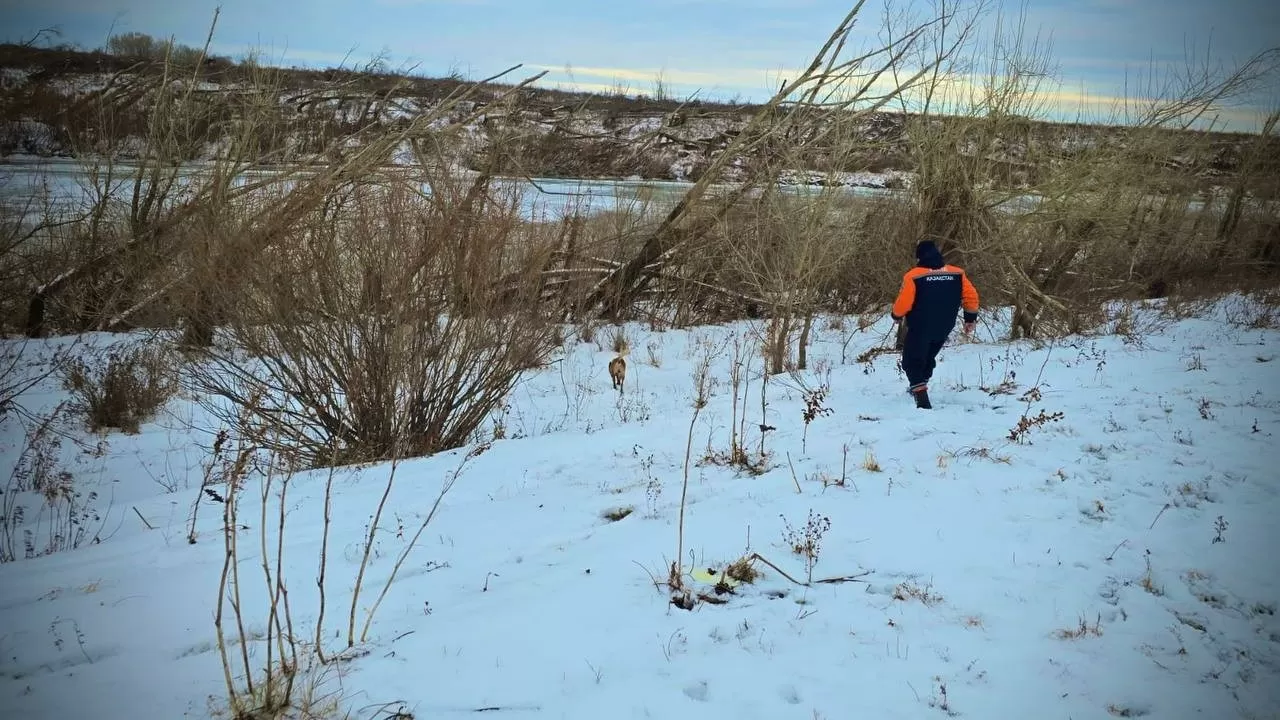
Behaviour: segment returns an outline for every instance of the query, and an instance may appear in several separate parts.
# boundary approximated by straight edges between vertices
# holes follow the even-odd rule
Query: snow
[[[108,87],[114,79],[122,79],[111,73],[88,73],[84,74],[69,74],[48,80],[48,86],[52,91],[63,95],[76,97],[101,91]]]
[[[654,132],[661,129],[664,119],[663,117],[646,117],[637,120],[626,127],[623,133],[623,137],[633,139]]]
[[[891,188],[909,187],[915,174],[901,171],[871,172],[829,172],[786,170],[779,174],[779,185],[819,186],[828,185],[883,190]]]
[[[18,88],[25,84],[31,75],[31,70],[22,68],[0,68],[0,89],[9,90]]]
[[[1250,327],[1243,299],[1235,298],[1194,319],[1159,320],[1157,302],[1138,310],[1139,337],[1102,334],[1045,344],[997,342],[1005,315],[988,312],[975,340],[955,338],[943,352],[931,388],[935,410],[911,407],[893,355],[854,361],[889,334],[887,317],[859,333],[853,318],[819,323],[808,370],[769,379],[762,419],[760,361],[748,324],[658,332],[627,325],[631,349],[624,395],[609,390],[607,331],[590,343],[571,338],[557,362],[526,377],[485,432],[493,446],[469,462],[388,590],[357,657],[316,673],[323,690],[357,717],[446,717],[487,708],[502,718],[738,718],[1269,717],[1280,704],[1280,583],[1275,556],[1280,480],[1271,468],[1280,420],[1276,330]],[[221,506],[198,492],[215,426],[198,402],[179,396],[137,435],[109,434],[101,458],[63,447],[79,490],[98,492],[102,542],[0,566],[0,715],[17,718],[211,717],[226,695],[213,621],[223,557]],[[678,609],[653,584],[673,561],[696,365],[716,348],[711,363],[712,397],[694,424],[684,530],[685,569],[720,568],[752,551],[802,581],[805,561],[785,546],[786,525],[802,532],[811,512],[829,519],[812,578],[859,575],[854,581],[800,587],[771,568],[717,604]],[[333,480],[323,639],[330,654],[343,649],[353,584],[370,522],[392,469],[379,465],[339,470]],[[293,475],[283,502],[277,484],[265,501],[271,548],[282,501],[287,514],[284,571],[296,634],[314,639],[326,470]],[[468,450],[400,463],[359,598],[356,631],[445,480]],[[261,480],[242,489],[237,536],[246,628],[254,636],[266,629]],[[728,377],[735,336],[747,343],[746,442],[754,453],[765,421],[768,470],[756,476],[702,460],[728,449],[733,397]],[[800,382],[814,388],[829,378],[828,413],[804,424]],[[1062,418],[1031,429],[1021,444],[1007,437],[1020,418],[1042,411]],[[22,398],[36,412],[65,397],[49,381]],[[8,421],[0,438],[7,463],[15,458],[21,433]],[[25,348],[33,359],[71,341],[63,339]],[[186,542],[188,518],[198,499],[197,543]],[[252,665],[264,664],[263,642],[252,642]],[[100,335],[81,343],[129,342],[133,338]],[[621,508],[634,510],[616,523],[604,515]],[[101,438],[72,429],[89,446]],[[1040,400],[1020,400],[1038,385]]]
[[[686,154],[679,154],[670,167],[670,175],[678,181],[689,181],[693,170],[699,162],[699,159],[690,153]]]

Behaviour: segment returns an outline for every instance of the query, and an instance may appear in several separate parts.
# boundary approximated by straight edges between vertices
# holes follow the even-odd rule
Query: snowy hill
[[[770,378],[763,392],[750,324],[660,332],[629,325],[630,367],[622,396],[609,390],[607,347],[570,338],[558,362],[528,375],[485,436],[487,450],[463,463],[469,448],[399,464],[373,541],[354,615],[350,596],[392,467],[384,465],[294,475],[250,479],[240,490],[236,538],[246,647],[238,646],[229,607],[222,626],[232,673],[266,664],[270,583],[279,547],[293,633],[306,643],[316,639],[322,548],[326,550],[323,647],[331,657],[343,649],[352,623],[356,647],[327,667],[302,662],[296,695],[310,694],[315,718],[335,704],[359,718],[646,718],[1269,718],[1280,708],[1280,569],[1276,558],[1280,479],[1274,471],[1276,432],[1280,432],[1279,333],[1241,319],[1246,303],[1237,297],[1199,318],[1170,320],[1150,304],[1132,322],[1140,333],[1071,338],[1051,344],[1003,343],[1002,319],[990,315],[975,342],[951,341],[932,383],[935,410],[915,410],[891,354],[857,362],[887,334],[887,317],[860,334],[850,318],[824,324],[809,352],[811,369]],[[64,518],[41,512],[42,496],[5,489],[6,520],[24,504],[24,523],[5,527],[10,539],[30,529],[34,557],[0,565],[0,716],[8,718],[205,718],[225,704],[226,684],[214,620],[224,562],[222,485],[201,486],[217,427],[192,398],[183,396],[133,435],[89,436],[73,425],[70,434],[101,453],[61,446],[87,532],[76,549],[39,553]],[[734,398],[730,381],[735,337],[746,345],[745,449],[768,453],[758,474],[726,467]],[[704,598],[690,611],[673,606],[661,586],[675,557],[686,452],[691,452],[683,536],[685,578]],[[398,570],[360,643],[366,617],[447,479],[462,464],[456,483]],[[36,413],[66,399],[56,383],[46,381],[22,399]],[[758,578],[715,586],[728,564],[754,554]],[[709,366],[710,401],[690,428],[697,367]],[[22,431],[8,421],[2,441],[6,467],[17,461]],[[829,384],[818,413],[804,423],[805,392]],[[70,338],[24,347],[29,359]],[[128,336],[81,337],[84,343],[129,342]],[[285,540],[275,544],[284,506]]]
[[[451,161],[472,170],[487,166],[486,150],[500,141],[520,157],[520,167],[504,170],[542,177],[696,180],[762,108],[759,104],[738,104],[700,98],[655,97],[622,89],[612,93],[575,92],[541,80],[521,91],[514,105],[494,102],[511,84],[491,83],[444,118],[451,122],[481,111],[446,148]],[[192,95],[181,155],[187,161],[211,160],[225,151],[238,126],[225,118],[254,107],[262,151],[276,164],[328,163],[329,142],[375,128],[392,129],[432,109],[466,84],[462,78],[431,78],[345,69],[276,68],[267,79],[252,67],[212,57],[191,80]],[[89,157],[95,152],[129,160],[143,155],[164,70],[160,63],[96,52],[0,45],[0,158]],[[809,140],[786,182],[896,188],[908,185],[918,163],[908,116],[896,111],[871,113],[845,129],[839,116],[832,119],[842,146]],[[998,176],[1020,187],[1035,186],[1049,169],[1095,153],[1105,158],[1132,144],[1152,143],[1151,136],[1139,143],[1128,128],[1024,119],[989,137],[984,133],[956,143],[956,153],[984,158]],[[1274,167],[1279,145],[1259,145],[1256,135],[1167,131],[1153,151],[1171,170],[1215,184],[1247,167],[1246,156]],[[938,117],[929,122],[967,128],[975,119]],[[410,162],[413,153],[403,147],[385,159],[388,164]],[[502,77],[501,83],[520,83],[526,76]],[[739,165],[759,159],[752,155],[734,159]],[[742,169],[729,169],[730,180]]]

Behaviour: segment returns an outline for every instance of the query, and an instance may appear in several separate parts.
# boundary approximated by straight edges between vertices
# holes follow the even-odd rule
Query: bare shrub
[[[118,429],[130,433],[138,433],[140,423],[151,418],[178,390],[178,378],[175,366],[168,350],[157,343],[140,343],[127,346],[118,346],[86,352],[68,359],[61,370],[63,385],[71,394],[78,408],[85,413],[89,430]]]
[[[818,417],[829,416],[835,410],[824,405],[830,390],[830,383],[829,372],[816,387],[809,387],[803,382],[803,378],[797,374],[792,375],[796,380],[803,393],[803,399],[805,406],[802,412],[802,417],[804,424],[804,430],[802,434],[802,452],[807,451],[807,432],[811,423]]]
[[[1260,292],[1241,295],[1230,299],[1224,307],[1224,315],[1226,322],[1235,327],[1255,330],[1280,328],[1280,290],[1273,287]]]
[[[381,522],[397,477],[398,458],[391,463],[383,491],[362,541],[363,553],[353,579],[341,650],[335,653],[326,651],[325,615],[329,599],[326,581],[336,467],[330,462],[324,493],[316,618],[310,639],[294,623],[288,581],[285,575],[288,521],[294,509],[288,495],[294,476],[287,458],[265,449],[260,441],[274,430],[258,424],[253,435],[233,438],[224,430],[218,433],[202,493],[222,506],[223,565],[219,577],[214,623],[226,690],[225,708],[234,719],[342,717],[341,700],[330,686],[340,677],[344,663],[364,654],[355,645],[367,641],[374,617],[408,558],[439,510],[441,503],[467,465],[490,447],[486,443],[471,448],[444,478],[433,503],[421,516],[416,528],[398,528],[403,544],[388,575],[369,589],[368,568],[382,528]],[[244,543],[249,542],[267,592],[258,604],[246,604],[243,592]],[[239,513],[242,494],[256,490],[260,513],[248,523],[241,522]],[[377,593],[364,611],[364,623],[357,633],[357,614],[366,588]],[[241,408],[241,425],[247,427],[256,422],[249,408]]]
[[[801,530],[794,529],[784,516],[780,516],[784,524],[784,541],[790,550],[804,558],[807,577],[807,582],[813,583],[813,570],[820,557],[822,538],[830,528],[831,522],[827,516],[816,513],[810,508],[806,523]]]
[[[137,33],[123,36],[124,47],[145,51],[158,65],[151,72],[120,72],[109,76],[101,89],[91,92],[63,116],[74,154],[85,163],[87,206],[64,233],[76,252],[64,256],[30,292],[26,333],[34,337],[51,327],[71,331],[124,328],[140,310],[153,309],[176,281],[172,259],[182,251],[175,231],[212,198],[242,195],[248,189],[233,186],[233,173],[214,173],[183,177],[183,163],[201,155],[226,116],[239,114],[245,127],[258,125],[224,96],[199,92],[198,67],[204,62],[217,20],[215,11],[204,45],[199,49],[154,41]],[[270,90],[245,86],[243,97]],[[228,161],[241,147],[229,140]],[[132,156],[134,167],[126,167],[120,160]],[[258,110],[272,106],[258,102]]]
[[[283,238],[244,281],[249,289],[238,305],[240,320],[228,327],[229,350],[217,350],[193,372],[197,386],[217,400],[210,406],[240,432],[253,431],[238,422],[240,408],[250,408],[254,427],[260,422],[274,430],[266,447],[293,454],[302,465],[344,464],[429,454],[464,445],[502,402],[523,371],[542,365],[556,346],[556,327],[537,297],[536,274],[544,265],[550,249],[522,233],[518,198],[500,196],[480,181],[467,192],[447,177],[432,177],[434,197],[425,199],[406,182],[357,185],[313,213],[287,238]],[[452,192],[466,193],[470,200],[461,203]]]
[[[826,292],[831,288],[839,270],[846,266],[858,248],[847,237],[841,190],[828,188],[809,196],[790,197],[775,189],[767,190],[736,213],[726,216],[727,227],[720,231],[731,269],[720,271],[720,282],[746,295],[760,299],[764,306],[759,309],[768,317],[764,337],[767,371],[776,376],[792,367],[803,371],[807,366],[807,352],[814,320]]]
[[[711,367],[724,349],[723,345],[718,347],[705,340],[701,346],[702,353],[694,370],[693,377],[694,390],[692,404],[693,410],[686,439],[686,449],[683,466],[682,484],[677,527],[677,550],[675,558],[670,564],[667,584],[671,593],[670,602],[680,608],[690,610],[694,607],[693,595],[684,582],[683,560],[685,520],[694,428],[702,411],[709,403],[712,391],[711,384]]]
[[[163,61],[167,61],[183,67],[193,66],[204,59],[204,54],[201,49],[177,43],[171,39],[159,40],[147,34],[138,32],[127,32],[113,35],[108,39],[104,49],[109,54],[130,58]]]

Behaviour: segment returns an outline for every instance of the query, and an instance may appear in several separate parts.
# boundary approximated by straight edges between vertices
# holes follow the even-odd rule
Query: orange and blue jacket
[[[943,339],[954,329],[958,312],[963,308],[964,322],[976,322],[980,296],[963,269],[953,265],[947,264],[937,268],[917,266],[904,273],[902,285],[890,312],[894,320],[905,319],[909,331],[931,338]]]

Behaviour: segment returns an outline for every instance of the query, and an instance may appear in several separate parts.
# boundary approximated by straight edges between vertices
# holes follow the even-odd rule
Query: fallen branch
[[[155,529],[146,519],[139,511],[135,505],[132,509],[133,509],[146,528],[149,530],[153,530]]]
[[[814,584],[842,584],[848,582],[863,582],[862,578],[871,574],[875,571],[868,570],[863,572],[852,575],[837,577],[827,578],[814,581]]]
[[[802,490],[797,477],[793,464],[788,451],[787,456],[788,465],[790,469],[792,478],[798,494],[802,494]]]
[[[1153,529],[1155,525],[1163,514],[1163,513],[1173,506],[1167,502],[1157,514],[1149,527],[1149,530]]]
[[[874,572],[873,570],[869,570],[859,573],[851,575],[827,578],[813,581],[812,583],[797,580],[773,563],[757,553],[753,553],[748,558],[749,562],[758,560],[774,570],[791,582],[796,585],[804,587],[810,587],[817,584],[841,584],[847,582],[856,582]]]

